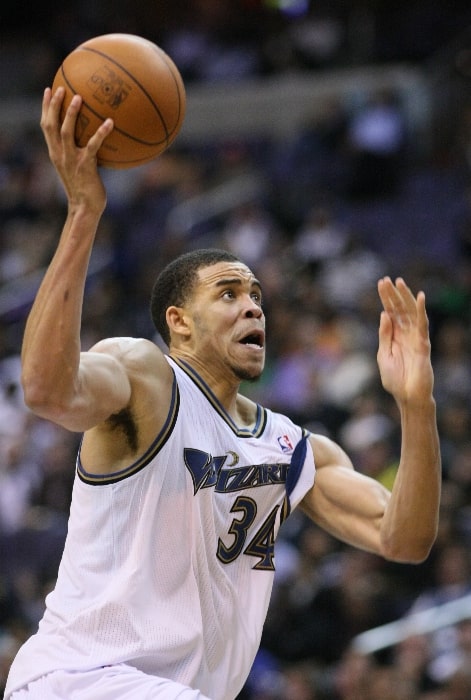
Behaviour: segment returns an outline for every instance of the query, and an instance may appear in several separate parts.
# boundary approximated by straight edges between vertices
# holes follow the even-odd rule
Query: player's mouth
[[[244,336],[239,340],[239,343],[248,347],[258,350],[263,350],[265,343],[265,336],[264,332],[260,330],[256,330],[251,332]]]

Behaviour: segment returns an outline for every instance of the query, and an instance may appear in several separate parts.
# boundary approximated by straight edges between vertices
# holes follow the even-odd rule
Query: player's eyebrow
[[[241,285],[244,282],[240,278],[236,277],[237,278],[226,278],[218,280],[215,284],[216,287],[225,286],[229,286],[235,284]],[[258,280],[254,278],[251,282],[251,286],[257,286],[261,290],[261,284]]]

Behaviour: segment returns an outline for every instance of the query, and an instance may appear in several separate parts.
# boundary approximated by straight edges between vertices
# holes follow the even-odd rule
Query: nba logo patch
[[[286,452],[290,452],[293,450],[293,446],[288,436],[289,435],[282,435],[277,438],[277,440],[283,452],[288,453]]]

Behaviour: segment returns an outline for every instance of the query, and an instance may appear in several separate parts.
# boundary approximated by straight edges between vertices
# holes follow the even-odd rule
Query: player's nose
[[[245,305],[244,312],[244,316],[247,318],[260,318],[263,314],[262,308],[260,306],[252,297],[248,297]]]

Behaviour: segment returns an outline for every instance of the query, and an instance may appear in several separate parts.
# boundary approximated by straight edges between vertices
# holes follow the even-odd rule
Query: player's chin
[[[256,382],[261,376],[263,372],[264,366],[264,359],[257,362],[248,363],[244,363],[244,365],[237,365],[232,367],[234,373],[237,378],[241,381]]]

